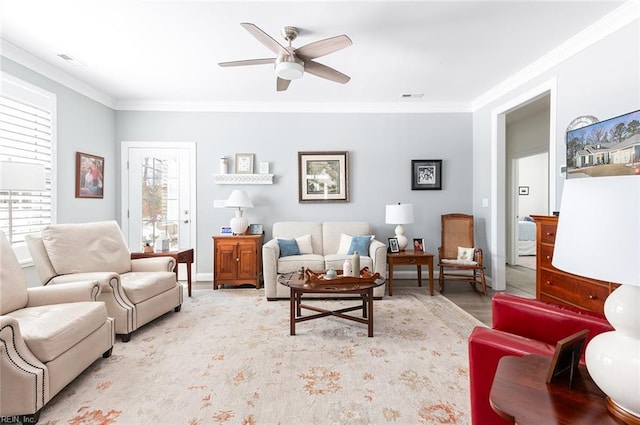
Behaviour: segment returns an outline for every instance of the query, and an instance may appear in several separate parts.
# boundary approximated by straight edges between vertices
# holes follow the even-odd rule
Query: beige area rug
[[[223,424],[470,424],[467,339],[474,326],[483,325],[441,295],[427,296],[425,288],[398,288],[394,295],[374,302],[374,337],[368,339],[366,325],[332,317],[297,323],[296,336],[289,336],[289,301],[266,301],[263,290],[237,288],[195,291],[192,299],[186,297],[181,312],[168,314],[136,331],[129,343],[117,342],[110,358],[96,362],[45,407],[39,423],[47,425],[174,424],[194,425]],[[310,302],[333,308],[353,304],[354,300],[315,300]]]

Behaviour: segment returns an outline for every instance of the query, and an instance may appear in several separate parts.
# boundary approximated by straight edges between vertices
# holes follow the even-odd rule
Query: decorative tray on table
[[[331,278],[327,278],[324,272],[318,273],[312,271],[308,269],[305,270],[308,282],[316,284],[351,284],[358,283],[373,282],[380,278],[380,273],[371,273],[367,266],[360,271],[360,277],[350,276],[343,276],[342,270],[336,270],[336,277]]]

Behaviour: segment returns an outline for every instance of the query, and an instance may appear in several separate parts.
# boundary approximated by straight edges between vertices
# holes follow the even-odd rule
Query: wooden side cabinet
[[[540,300],[560,304],[569,305],[600,313],[603,313],[605,300],[611,292],[619,286],[618,284],[596,280],[568,273],[555,268],[552,264],[558,218],[554,216],[532,216],[536,223],[536,239],[537,243],[536,254],[536,298]]]
[[[248,284],[253,284],[258,290],[260,287],[262,263],[261,259],[263,235],[252,235],[226,236],[220,235],[213,237],[214,290],[223,284],[237,285]]]

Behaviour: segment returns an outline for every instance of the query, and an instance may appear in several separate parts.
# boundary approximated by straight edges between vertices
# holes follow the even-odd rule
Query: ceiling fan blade
[[[345,35],[337,36],[321,40],[308,44],[297,49],[294,50],[296,54],[304,59],[312,59],[324,56],[349,46],[352,45],[351,39]]]
[[[304,71],[310,74],[333,81],[338,83],[345,84],[350,81],[350,77],[332,68],[317,62],[311,61],[313,60],[309,60],[304,62]]]
[[[255,24],[249,23],[241,23],[240,25],[246,29],[249,32],[259,41],[274,53],[278,55],[289,55],[289,51],[274,39],[259,28]]]
[[[222,67],[244,66],[255,65],[270,64],[274,64],[277,58],[265,58],[263,59],[256,59],[244,60],[224,62],[217,64]]]
[[[277,91],[284,91],[288,88],[291,81],[292,80],[288,80],[277,77]]]

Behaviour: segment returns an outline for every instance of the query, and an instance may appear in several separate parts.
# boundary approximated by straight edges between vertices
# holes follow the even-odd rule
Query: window
[[[6,162],[36,164],[41,171],[44,167],[44,190],[32,190],[24,188],[17,190],[10,190],[10,180],[15,174],[5,177],[0,182],[0,228],[11,241],[19,259],[23,262],[28,256],[24,243],[26,234],[39,231],[46,225],[54,223],[54,200],[55,186],[52,180],[54,163],[55,131],[55,95],[9,75],[3,72],[0,88],[0,162]]]

